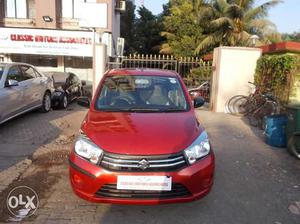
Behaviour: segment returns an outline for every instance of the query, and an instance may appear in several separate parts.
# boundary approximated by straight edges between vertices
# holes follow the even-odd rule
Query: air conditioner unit
[[[122,12],[126,10],[126,1],[124,0],[117,0],[116,5],[116,10],[121,11],[122,11]]]

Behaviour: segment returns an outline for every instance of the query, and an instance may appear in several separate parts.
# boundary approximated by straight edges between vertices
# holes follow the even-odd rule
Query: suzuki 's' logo
[[[142,160],[138,162],[138,165],[140,169],[144,170],[148,168],[149,168],[150,165],[148,160],[144,159],[142,159]]]

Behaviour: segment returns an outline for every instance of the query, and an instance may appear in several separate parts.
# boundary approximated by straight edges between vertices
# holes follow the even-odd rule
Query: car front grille
[[[132,199],[166,199],[182,197],[190,196],[191,194],[187,188],[181,184],[175,183],[174,184],[173,182],[171,191],[156,191],[134,190],[121,190],[117,189],[117,185],[115,184],[106,184],[102,186],[100,190],[96,192],[95,196],[98,197],[111,198]]]
[[[143,172],[162,171],[160,172],[167,171],[173,171],[185,167],[187,163],[183,154],[184,153],[175,154],[171,155],[157,156],[133,156],[123,155],[111,154],[105,153],[103,156],[101,161],[99,165],[104,168],[110,170],[114,171],[139,172]]]

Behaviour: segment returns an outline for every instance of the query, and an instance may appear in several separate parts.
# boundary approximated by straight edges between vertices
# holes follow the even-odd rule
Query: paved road
[[[284,149],[275,149],[268,146],[261,140],[261,131],[253,130],[239,118],[221,114],[217,114],[206,111],[199,111],[198,116],[209,133],[216,155],[216,167],[215,184],[210,194],[201,200],[190,203],[153,206],[134,206],[99,204],[89,203],[74,196],[68,183],[68,174],[66,162],[59,166],[51,166],[46,175],[54,178],[53,185],[45,190],[47,193],[40,194],[41,202],[35,217],[29,219],[27,223],[103,223],[107,224],[122,223],[168,223],[235,224],[261,224],[300,224],[300,162],[287,154]],[[44,183],[41,178],[38,184]],[[82,113],[79,118],[82,119]]]
[[[0,171],[5,169],[30,156],[37,148],[53,140],[61,133],[63,129],[69,126],[70,120],[68,115],[70,115],[77,111],[83,110],[75,104],[71,104],[68,110],[55,110],[50,112],[46,114],[36,111],[25,114],[19,117],[0,125]]]

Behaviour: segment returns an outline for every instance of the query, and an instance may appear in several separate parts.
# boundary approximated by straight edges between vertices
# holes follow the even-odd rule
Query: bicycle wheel
[[[238,95],[233,97],[228,101],[227,106],[227,111],[232,114],[235,115],[244,114],[246,112],[244,107],[246,103],[248,98],[246,96],[240,95]]]
[[[289,152],[297,158],[300,159],[300,132],[296,132],[298,133],[294,133],[294,135],[289,139],[287,148]]]
[[[245,110],[246,110],[248,114],[252,113],[262,106],[266,102],[265,98],[261,95],[252,95],[249,99],[246,105],[245,106]]]

